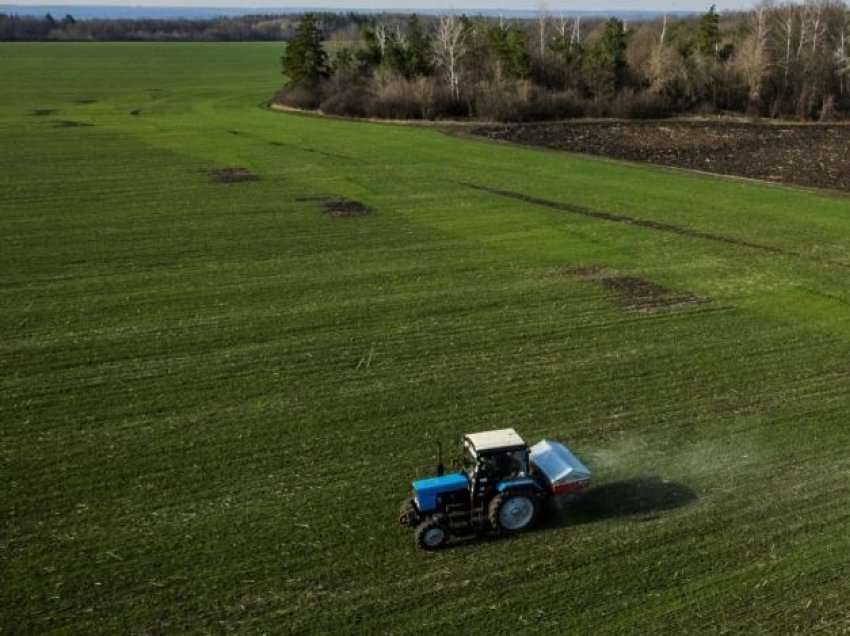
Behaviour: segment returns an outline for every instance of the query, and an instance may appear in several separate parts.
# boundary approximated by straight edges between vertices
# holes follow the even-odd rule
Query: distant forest
[[[205,19],[92,19],[80,20],[69,14],[59,18],[49,14],[40,17],[0,14],[0,41],[284,41],[291,38],[300,21],[300,15],[251,15]],[[355,13],[329,14],[322,15],[323,27],[329,35],[335,33],[356,33],[374,18]]]
[[[834,0],[807,0],[802,3],[762,4],[750,11],[719,15],[713,7],[701,16],[630,23],[616,19],[587,21],[541,14],[537,20],[505,20],[455,15],[422,19],[414,16],[380,20],[361,26],[358,36],[330,44],[328,39],[341,39],[324,16],[305,15],[281,59],[287,83],[274,100],[279,104],[348,116],[393,119],[472,118],[499,121],[526,121],[582,117],[660,118],[676,114],[734,114],[827,121],[850,116],[850,12],[846,3]]]

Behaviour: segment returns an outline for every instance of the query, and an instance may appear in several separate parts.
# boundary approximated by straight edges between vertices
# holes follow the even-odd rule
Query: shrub
[[[273,101],[280,104],[291,107],[310,110],[314,110],[318,108],[322,100],[321,88],[317,87],[309,87],[296,85],[282,89],[276,94]]]
[[[371,108],[375,117],[386,119],[419,119],[423,117],[424,104],[418,98],[410,81],[400,78],[395,78],[379,82],[374,91],[376,96]]]
[[[353,86],[334,93],[321,102],[319,109],[324,113],[334,115],[349,117],[364,118],[370,116],[368,107],[374,97],[364,88],[360,86]]]
[[[570,92],[558,92],[536,91],[520,112],[521,121],[540,121],[545,120],[578,118],[585,116],[585,105]]]
[[[607,109],[608,116],[625,119],[658,119],[670,117],[673,113],[673,107],[667,98],[661,95],[645,92],[623,91],[612,99]]]
[[[502,122],[517,122],[538,121],[582,117],[585,113],[585,109],[580,99],[570,92],[553,92],[538,88],[525,82],[513,83],[485,84],[479,85],[474,101],[474,115],[481,119]]]

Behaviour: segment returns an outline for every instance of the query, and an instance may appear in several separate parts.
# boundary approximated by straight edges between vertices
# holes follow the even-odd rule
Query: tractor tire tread
[[[509,490],[502,493],[493,498],[488,507],[488,520],[492,529],[498,532],[507,533],[515,533],[524,531],[535,525],[540,515],[541,509],[541,498],[539,492],[529,489],[522,489],[520,490]],[[530,521],[525,527],[514,530],[507,529],[502,527],[499,521],[499,513],[502,505],[512,498],[519,496],[524,496],[530,498],[534,506],[534,512]]]
[[[443,520],[438,517],[429,517],[418,524],[414,533],[414,539],[417,546],[421,549],[427,551],[433,551],[444,547],[448,540],[449,532]],[[438,528],[442,529],[445,535],[443,542],[436,546],[430,546],[425,541],[426,532],[434,528]]]

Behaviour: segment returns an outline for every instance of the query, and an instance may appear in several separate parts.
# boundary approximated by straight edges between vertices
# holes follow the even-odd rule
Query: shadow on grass
[[[627,518],[639,521],[647,521],[657,518],[662,513],[686,506],[698,499],[695,491],[683,484],[662,479],[656,476],[647,476],[612,482],[592,487],[585,493],[573,501],[565,502],[552,501],[550,508],[540,527],[544,528],[596,522],[619,518]]]
[[[543,532],[575,525],[621,519],[637,522],[645,522],[659,518],[662,514],[688,505],[697,500],[696,492],[684,484],[662,479],[656,476],[646,476],[612,482],[592,487],[585,493],[570,499],[554,499],[546,502],[539,522],[530,532]],[[450,549],[502,540],[511,537],[521,537],[523,533],[507,535],[491,532],[485,533],[454,537],[445,549]]]

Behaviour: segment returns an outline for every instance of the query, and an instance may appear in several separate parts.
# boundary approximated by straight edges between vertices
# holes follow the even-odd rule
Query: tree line
[[[276,41],[287,40],[292,37],[301,19],[299,15],[252,15],[206,19],[99,19],[79,20],[69,14],[62,17],[55,17],[49,13],[43,16],[24,16],[0,13],[0,41]],[[330,34],[351,29],[356,31],[371,19],[359,14],[349,13],[345,14],[328,14],[323,16],[323,28]]]
[[[757,116],[828,120],[850,115],[850,10],[840,0],[807,0],[801,3],[762,4],[747,12],[720,14],[713,7],[700,16],[628,24],[618,19],[587,21],[541,14],[537,20],[510,20],[452,15],[423,19],[416,16],[370,21],[350,40],[329,42],[324,16],[308,15],[302,19],[281,59],[287,82],[274,100],[281,104],[349,116],[388,118],[475,118],[509,121],[524,121],[584,116],[661,117],[679,113],[733,113]]]

